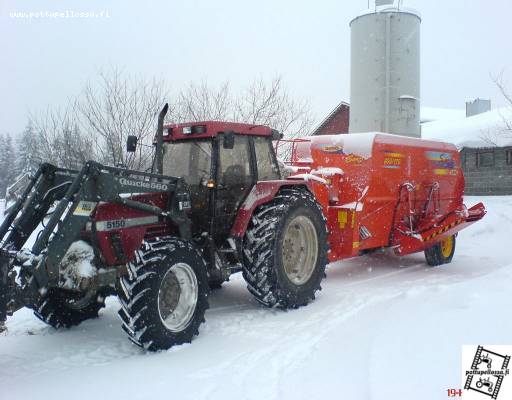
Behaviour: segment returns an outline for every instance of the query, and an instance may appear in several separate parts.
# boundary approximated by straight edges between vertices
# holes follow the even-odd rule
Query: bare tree
[[[508,92],[506,83],[504,77],[504,71],[502,70],[498,75],[491,75],[491,79],[499,90],[506,102],[508,107],[504,109],[498,109],[497,111],[501,119],[501,123],[497,124],[493,127],[489,127],[481,130],[480,138],[483,142],[492,147],[498,146],[502,146],[504,142],[509,142],[512,137],[512,95]]]
[[[278,130],[288,137],[298,137],[306,135],[312,126],[313,119],[307,102],[293,99],[283,82],[281,77],[277,77],[268,82],[260,78],[254,81],[238,94],[233,94],[227,81],[218,87],[210,86],[206,80],[198,84],[192,82],[178,94],[178,101],[174,104],[173,111],[169,116],[169,120],[176,122],[214,120],[227,120],[258,125],[266,125]]]
[[[73,105],[80,122],[80,128],[94,138],[94,152],[98,161],[113,165],[124,165],[130,168],[143,169],[147,167],[151,158],[151,152],[145,145],[151,145],[156,129],[157,115],[165,101],[167,94],[167,86],[163,81],[154,79],[150,80],[141,78],[126,77],[119,69],[115,68],[107,72],[100,72],[98,81],[88,83]],[[128,135],[137,135],[140,145],[136,153],[126,153],[125,148],[126,139]]]
[[[283,83],[282,78],[278,76],[269,83],[267,83],[262,79],[255,80],[235,101],[234,120],[249,123],[269,126],[280,131],[287,137],[298,137],[305,136],[311,129],[313,120],[309,106],[307,101],[299,101],[294,99],[290,96],[289,92]]]
[[[512,107],[512,93],[508,92],[506,83],[503,76],[505,71],[501,71],[498,75],[493,78],[493,80],[497,87],[509,106]],[[512,119],[510,115],[506,116],[502,115],[503,123],[504,121],[504,126],[501,132],[508,138],[512,138]]]
[[[137,78],[126,76],[118,68],[100,72],[98,79],[88,82],[78,96],[63,110],[49,109],[44,113],[31,117],[31,122],[40,139],[40,153],[42,159],[62,166],[76,168],[90,158],[109,165],[123,165],[131,169],[143,170],[150,166],[152,155],[151,146],[156,129],[157,115],[166,100],[171,104],[167,122],[224,120],[271,126],[290,138],[306,135],[312,124],[312,117],[307,102],[293,99],[279,76],[267,83],[262,79],[256,80],[238,94],[233,94],[227,81],[216,88],[205,81],[190,84],[179,92],[174,102],[169,101],[167,85],[162,80]],[[138,136],[139,145],[136,153],[127,153],[124,148],[128,134]]]
[[[37,154],[43,160],[68,168],[78,168],[86,161],[94,158],[94,138],[83,133],[79,128],[79,122],[71,103],[66,109],[47,109],[46,112],[38,115],[31,114],[29,122],[37,136]],[[20,142],[20,146],[26,146],[34,143],[34,140],[29,143]]]
[[[233,102],[228,82],[222,84],[217,88],[210,86],[207,81],[203,81],[198,84],[194,83],[190,83],[186,88],[180,91],[177,102],[174,105],[173,109],[169,114],[169,119],[177,122],[194,121],[217,120],[224,120],[232,118],[232,108]]]

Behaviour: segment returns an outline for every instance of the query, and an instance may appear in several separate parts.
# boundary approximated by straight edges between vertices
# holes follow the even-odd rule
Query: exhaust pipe
[[[159,174],[163,174],[163,124],[165,116],[168,110],[168,103],[166,103],[163,108],[159,114],[158,119],[157,132],[156,139],[157,143],[156,152],[156,172]]]

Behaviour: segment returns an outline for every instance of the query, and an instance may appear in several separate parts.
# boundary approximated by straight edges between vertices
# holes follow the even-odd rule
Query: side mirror
[[[226,149],[234,149],[235,135],[233,131],[227,131],[229,132],[225,132],[223,136],[223,148]]]
[[[280,132],[278,130],[272,129],[271,134],[272,141],[273,140],[278,140],[282,139],[284,135]]]
[[[129,135],[127,138],[126,147],[126,151],[129,152],[134,152],[136,151],[138,139],[137,136]]]

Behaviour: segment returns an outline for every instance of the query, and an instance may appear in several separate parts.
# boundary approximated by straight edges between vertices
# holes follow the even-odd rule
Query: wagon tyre
[[[449,263],[452,261],[454,255],[456,244],[456,235],[451,235],[443,239],[424,251],[426,260],[428,265],[433,266],[438,266]]]
[[[315,298],[315,293],[321,289],[320,284],[325,275],[327,261],[328,245],[326,221],[321,208],[315,200],[314,196],[305,188],[284,188],[279,191],[272,201],[257,208],[252,217],[243,241],[243,273],[248,289],[260,303],[270,307],[295,308],[305,305]]]
[[[86,320],[99,317],[99,312],[105,305],[105,300],[106,294],[101,291],[95,291],[91,293],[77,293],[62,289],[56,288],[51,288],[39,298],[37,302],[34,306],[34,314],[42,321],[55,328],[69,328],[77,325]]]
[[[192,242],[172,237],[155,241],[145,242],[140,250],[136,251],[134,260],[128,264],[128,275],[121,278],[119,298],[121,305],[119,312],[122,322],[122,327],[132,342],[150,351],[164,350],[176,345],[190,342],[199,332],[199,327],[204,321],[204,315],[208,305],[209,288],[205,262],[198,249]]]

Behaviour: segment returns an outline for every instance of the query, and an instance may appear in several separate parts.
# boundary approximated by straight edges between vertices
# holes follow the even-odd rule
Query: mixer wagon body
[[[317,198],[321,200],[328,224],[331,261],[359,255],[377,249],[392,247],[397,255],[403,255],[424,250],[446,237],[453,235],[466,226],[483,217],[485,210],[481,203],[467,210],[463,203],[464,181],[458,152],[455,146],[445,143],[380,133],[363,133],[343,135],[328,135],[305,138],[294,142],[291,160],[293,174],[288,179],[307,179]]]

